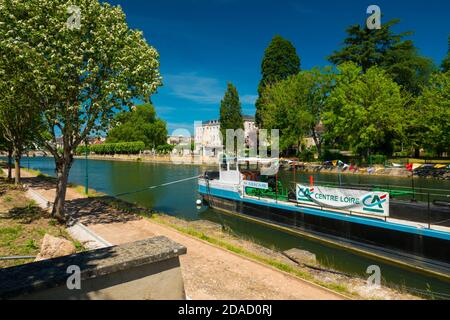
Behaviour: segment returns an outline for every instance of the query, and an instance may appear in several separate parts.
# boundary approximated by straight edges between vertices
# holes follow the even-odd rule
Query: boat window
[[[227,171],[227,164],[225,159],[223,159],[221,163],[221,170],[223,171]]]

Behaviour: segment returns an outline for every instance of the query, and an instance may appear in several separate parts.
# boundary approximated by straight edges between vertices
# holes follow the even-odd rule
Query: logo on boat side
[[[299,186],[297,189],[297,199],[303,201],[309,202],[313,202],[312,197],[314,193],[314,187],[309,188],[307,187],[303,187]]]
[[[316,186],[308,186],[297,184],[296,190],[297,200],[300,203],[304,203],[317,206],[323,208],[328,208],[348,211],[350,212],[367,214],[381,216],[389,216],[389,194],[382,192],[362,190]]]
[[[384,213],[384,209],[383,204],[386,203],[387,199],[387,194],[381,195],[383,196],[379,196],[376,194],[369,194],[363,198],[362,202],[364,206],[363,210],[366,211],[378,213]]]

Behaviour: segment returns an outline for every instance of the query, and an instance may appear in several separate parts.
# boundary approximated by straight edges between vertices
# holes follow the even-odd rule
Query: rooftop
[[[204,121],[203,120],[202,125],[219,125],[220,123],[221,122],[217,119],[213,119],[215,120],[210,120]],[[244,115],[242,116],[244,121],[255,121],[255,116],[248,115]]]

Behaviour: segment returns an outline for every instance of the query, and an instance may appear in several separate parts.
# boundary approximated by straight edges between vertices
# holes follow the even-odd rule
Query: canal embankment
[[[338,175],[386,177],[403,178],[417,178],[424,177],[432,179],[450,180],[450,160],[434,160],[408,159],[405,161],[411,161],[416,164],[416,174],[407,169],[405,165],[388,166],[378,164],[362,166],[352,166],[344,164],[343,166],[335,165],[325,165],[319,162],[300,162],[296,159],[292,160],[280,158],[280,170],[298,171],[298,173],[311,174],[331,174]],[[143,154],[122,154],[104,155],[90,154],[88,159],[99,160],[120,161],[143,162],[166,164],[217,166],[218,158],[209,156],[196,156],[192,155],[184,156],[165,154]],[[441,170],[432,170],[434,165],[439,165]],[[86,156],[78,154],[75,158],[82,159]]]
[[[385,287],[375,288],[366,285],[365,279],[322,267],[317,263],[300,263],[292,261],[279,251],[267,248],[235,235],[229,230],[225,230],[218,224],[202,220],[196,221],[189,221],[156,213],[151,210],[136,207],[120,200],[98,194],[94,197],[88,198],[80,192],[80,187],[72,186],[68,208],[76,219],[84,224],[93,232],[114,245],[160,235],[164,235],[188,247],[188,254],[182,258],[182,266],[187,295],[194,299],[331,299],[347,297],[359,299],[410,299],[415,297],[401,291]],[[42,182],[29,186],[51,202],[53,189],[47,179],[45,187]]]
[[[240,217],[231,216],[205,206],[197,207],[196,202],[199,198],[197,181],[193,180],[149,190],[150,186],[157,186],[199,175],[210,168],[205,166],[162,164],[149,162],[94,160],[75,159],[72,167],[69,181],[78,185],[75,189],[82,193],[86,184],[99,192],[113,196],[127,193],[119,198],[128,202],[185,220],[192,221],[202,220],[213,222],[230,230],[241,238],[281,252],[294,248],[299,248],[314,253],[318,261],[322,266],[367,279],[367,266],[376,265],[380,267],[382,283],[386,286],[433,298],[450,298],[450,288],[449,281],[430,274],[421,272],[339,247],[329,245],[301,235],[294,234],[268,226],[244,220]],[[362,185],[398,187],[409,189],[411,185],[411,179],[403,178],[354,175],[342,175],[342,185]],[[450,181],[418,178],[414,184],[417,192],[449,193],[445,190],[450,190]],[[24,167],[37,170],[50,176],[55,176],[54,158],[31,157],[23,159],[22,163]],[[294,180],[298,183],[309,183],[310,174],[297,173],[294,178],[292,171],[280,171],[279,177],[285,186],[289,186]],[[337,183],[338,175],[314,173],[314,180],[324,184]],[[417,201],[424,201],[416,192]],[[89,190],[89,195],[93,194],[94,190]],[[145,190],[136,193],[135,190]]]

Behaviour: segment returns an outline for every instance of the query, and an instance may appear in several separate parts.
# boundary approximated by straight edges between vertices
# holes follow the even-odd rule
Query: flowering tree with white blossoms
[[[22,92],[23,95],[32,94],[34,103],[38,107],[46,130],[38,134],[38,138],[54,157],[57,175],[57,190],[52,215],[61,220],[65,220],[64,206],[68,177],[76,147],[86,139],[90,132],[106,129],[116,110],[131,106],[133,99],[148,100],[161,84],[161,77],[159,71],[159,56],[156,50],[147,43],[143,36],[142,32],[130,29],[127,25],[125,15],[120,7],[93,0],[0,0],[0,49],[4,63],[14,63],[19,60],[28,65],[22,70],[30,70],[22,76],[32,80],[30,92]],[[62,148],[57,148],[57,138],[62,135]],[[0,75],[7,76],[2,70],[0,65]]]

